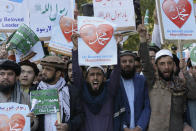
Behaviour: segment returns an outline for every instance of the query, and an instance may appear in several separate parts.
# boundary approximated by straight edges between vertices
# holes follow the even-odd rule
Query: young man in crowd
[[[84,109],[85,113],[85,118],[84,122],[85,122],[81,129],[77,131],[114,131],[114,124],[113,126],[114,118],[114,100],[116,95],[116,91],[117,89],[120,85],[120,68],[119,61],[118,59],[118,63],[113,70],[110,76],[110,77],[109,81],[106,81],[105,74],[104,70],[102,66],[91,66],[87,68],[87,72],[85,77],[83,77],[83,75],[79,66],[78,61],[78,48],[77,35],[73,35],[72,38],[73,43],[74,43],[73,55],[72,61],[73,59],[73,68],[74,84],[77,88],[81,88],[82,92],[81,94],[82,98],[82,105]]]
[[[24,93],[21,89],[18,82],[18,78],[21,72],[21,70],[20,66],[16,63],[12,61],[8,60],[0,60],[0,103],[14,102],[16,103],[30,105],[30,100],[28,94]],[[33,118],[31,120],[32,124],[31,125],[31,130],[33,131],[37,129],[38,122],[37,119]],[[2,126],[7,126],[5,125],[1,125],[0,130],[2,129]]]
[[[147,83],[151,83],[149,86],[149,94],[151,106],[151,116],[148,130],[151,131],[180,131],[192,129],[188,126],[184,124],[184,118],[183,120],[184,111],[185,101],[184,101],[187,97],[191,99],[196,99],[196,88],[190,88],[190,86],[186,87],[185,83],[179,77],[174,75],[174,62],[172,54],[169,50],[163,49],[156,53],[155,59],[156,69],[158,70],[154,70],[154,69],[150,63],[150,61],[148,53],[148,49],[146,41],[146,30],[144,26],[145,25],[139,25],[138,30],[140,37],[140,55],[142,59],[144,70],[143,72],[145,77],[149,80],[151,80],[151,81]],[[157,72],[157,75],[154,75],[154,72]]]
[[[141,74],[142,72],[142,66],[140,61],[140,57],[137,56],[135,59],[135,67],[136,73]]]
[[[126,101],[126,110],[128,115],[127,116],[129,117],[126,117],[127,121],[126,122],[128,123],[124,123],[124,131],[145,131],[148,125],[150,117],[151,112],[150,107],[150,103],[148,93],[148,89],[147,84],[143,76],[136,73],[135,61],[136,57],[131,51],[122,51],[120,55],[121,71],[121,86],[123,91],[122,92],[124,97]]]
[[[155,46],[149,46],[149,54],[151,62],[151,64],[152,64],[154,69],[156,69],[155,58],[156,53],[160,50],[157,46],[153,45]]]
[[[19,63],[19,64],[21,68],[21,73],[19,78],[20,84],[21,89],[25,92],[28,93],[32,90],[35,90],[36,86],[37,85],[33,85],[33,83],[35,79],[38,75],[39,71],[39,69],[38,69],[36,64],[31,62],[27,60],[25,61],[23,61]]]
[[[38,131],[55,131],[53,130],[62,131],[78,131],[81,127],[81,125],[83,121],[83,115],[80,103],[79,90],[78,92],[76,88],[69,88],[69,86],[67,86],[66,82],[62,76],[64,72],[65,66],[65,64],[60,57],[56,56],[47,56],[41,60],[42,70],[42,80],[39,84],[37,88],[37,90],[57,89],[59,93],[59,99],[61,115],[61,123],[55,124],[56,120],[51,118],[54,118],[56,114],[52,114],[42,115],[39,116],[39,127]]]
[[[73,84],[73,77],[72,64],[72,60],[69,60],[67,64],[67,66],[66,79],[67,83],[72,86]]]

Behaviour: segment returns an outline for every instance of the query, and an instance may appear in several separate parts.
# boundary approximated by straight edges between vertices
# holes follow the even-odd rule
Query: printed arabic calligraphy
[[[66,17],[68,10],[67,12],[65,8],[61,9],[60,10],[57,3],[55,6],[55,7],[51,5],[48,3],[46,5],[45,3],[44,10],[40,10],[40,7],[39,6],[41,5],[36,5],[35,7],[38,11],[39,9],[42,15],[43,14],[47,14],[45,13],[49,12],[49,20],[51,21],[55,21],[57,17],[58,13],[60,15],[65,15]]]
[[[164,0],[163,5],[162,3],[162,8],[165,14],[170,20],[171,21],[177,26],[180,28],[184,25],[189,18],[190,14],[191,16],[192,7],[189,1],[187,0],[179,0],[177,4],[174,0]]]
[[[108,34],[105,32],[101,33],[103,34],[99,36],[98,34],[100,34],[96,32],[96,35],[97,39],[93,42],[92,43],[89,39],[89,44],[91,45],[96,43],[97,42],[99,43],[97,44],[104,45],[105,44],[104,41],[111,39],[107,37],[106,38],[102,38],[104,37]]]
[[[61,16],[59,24],[60,24],[60,27],[63,34],[68,43],[72,41],[71,38],[72,34],[76,32],[77,32],[77,22],[74,20],[70,18],[65,16]]]
[[[80,35],[81,37],[88,46],[94,51],[98,54],[109,42],[111,40],[113,33],[113,27],[110,25],[106,24],[102,24],[97,27],[95,25],[91,24],[85,24],[87,25],[83,25],[80,29]]]
[[[176,19],[179,18],[184,21],[185,19],[183,18],[189,15],[190,14],[184,14],[182,13],[186,12],[186,8],[185,10],[183,7],[181,12],[180,10],[177,6],[176,9],[178,13],[176,17],[172,17],[172,19]]]

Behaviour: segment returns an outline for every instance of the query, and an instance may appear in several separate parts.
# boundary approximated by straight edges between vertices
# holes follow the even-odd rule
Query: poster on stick
[[[108,21],[112,22],[117,25],[117,30],[122,31],[135,31],[136,29],[135,14],[133,0],[93,0],[94,11],[94,15],[95,17],[99,17]]]
[[[49,90],[41,90],[33,91],[30,93],[31,101],[32,113],[33,111],[35,115],[44,114],[48,114],[55,113],[59,112],[59,102],[58,91],[55,89],[51,89]]]
[[[34,32],[39,36],[37,37],[50,37],[52,29],[58,19],[57,20],[58,15],[63,16],[67,16],[71,18],[75,17],[74,16],[73,12],[74,10],[74,6],[75,0],[37,0],[32,0],[29,2],[30,8],[30,26]]]
[[[196,40],[196,4],[195,0],[156,0],[157,9],[161,32],[161,34],[163,41],[176,40],[181,40],[188,41],[192,40],[192,41]]]
[[[190,54],[190,58],[191,60],[192,66],[196,66],[196,44],[193,44]]]
[[[58,20],[54,27],[52,31],[51,39],[49,45],[49,50],[55,52],[59,54],[70,56],[72,55],[72,51],[73,45],[71,38],[72,34],[77,32],[77,22],[69,17],[64,16],[60,16],[59,15]]]
[[[79,16],[78,19],[78,29],[80,36],[79,40],[78,38],[78,43],[79,65],[95,66],[98,65],[113,65],[117,64],[117,48],[116,41],[113,35],[115,30],[115,25],[103,19],[95,17],[91,17]]]
[[[28,4],[28,0],[0,0],[0,32],[12,32],[16,29],[23,23],[27,25],[29,25],[29,15]]]
[[[3,131],[30,131],[30,117],[26,117],[27,115],[30,111],[28,106],[26,105],[15,103],[0,103],[0,130]]]

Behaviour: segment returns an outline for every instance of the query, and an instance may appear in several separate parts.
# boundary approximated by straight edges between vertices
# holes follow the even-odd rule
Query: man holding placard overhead
[[[83,118],[82,111],[79,100],[80,99],[79,95],[79,91],[77,90],[73,87],[69,88],[66,82],[62,76],[64,72],[65,66],[65,64],[61,58],[57,56],[47,56],[41,60],[42,70],[42,80],[39,84],[37,88],[37,90],[42,90],[57,89],[59,97],[60,111],[60,123],[59,121],[57,122],[58,117],[56,113],[51,114],[39,115],[39,127],[38,131],[55,131],[53,130],[62,131],[76,131],[80,128],[82,121]]]
[[[163,49],[157,52],[155,56],[155,61],[156,69],[158,70],[154,70],[149,58],[148,50],[148,46],[146,42],[146,29],[143,25],[139,25],[138,30],[140,37],[140,52],[144,68],[143,72],[145,77],[149,80],[151,80],[149,88],[149,95],[151,107],[151,116],[148,130],[151,131],[181,131],[186,130],[191,128],[188,125],[184,124],[184,115],[185,99],[187,98],[192,99],[196,99],[196,88],[190,88],[190,86],[186,86],[186,83],[179,77],[174,75],[174,60],[171,51],[167,50],[168,49]],[[151,79],[148,78],[151,77]],[[153,75],[156,74],[158,75]]]
[[[106,73],[103,68],[103,67],[98,65],[96,66],[90,66],[85,70],[87,71],[85,75],[85,77],[83,74],[79,66],[78,59],[78,45],[77,38],[78,36],[79,35],[75,34],[72,36],[72,40],[74,44],[73,53],[72,51],[73,61],[73,70],[74,84],[76,87],[81,89],[82,93],[81,92],[82,100],[82,107],[84,108],[85,116],[85,122],[83,126],[79,131],[114,131],[114,107],[115,103],[114,103],[118,88],[120,85],[120,68],[119,57],[118,59],[118,63],[115,67],[110,76],[110,77],[109,81],[106,81],[105,74]],[[126,112],[123,109],[121,113]]]

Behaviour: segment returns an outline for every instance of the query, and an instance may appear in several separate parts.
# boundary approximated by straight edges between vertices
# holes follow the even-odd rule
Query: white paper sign
[[[45,56],[44,51],[42,45],[40,41],[39,41],[31,48],[30,52],[33,52],[37,54],[29,60],[32,62],[34,62],[40,60]]]
[[[73,33],[77,31],[77,22],[74,20],[68,17],[64,16],[60,16],[59,15],[58,20],[54,27],[52,31],[52,34],[51,39],[49,45],[50,51],[57,52],[55,53],[71,56],[72,52],[73,44],[71,40],[71,37]]]
[[[196,4],[193,4],[193,0],[156,0],[159,18],[159,22],[161,27],[162,36],[164,39],[165,40],[196,40],[196,11],[195,13],[196,8]]]
[[[29,25],[29,17],[28,4],[28,0],[0,0],[0,30],[12,30],[16,29],[21,25],[19,24],[25,23],[23,24]]]
[[[124,29],[126,30],[135,30],[135,13],[134,9],[133,0],[93,0],[94,10],[94,16],[96,17],[100,17],[104,19],[114,23],[118,27],[129,27],[129,29]],[[130,28],[131,26],[131,29]]]
[[[29,111],[29,107],[26,105],[14,103],[0,103],[0,130],[3,131],[30,131],[30,118],[25,116],[31,111]]]
[[[51,36],[51,32],[56,20],[58,15],[63,15],[68,16],[72,18],[74,17],[73,11],[74,9],[74,4],[75,0],[31,0],[30,3],[30,26],[35,33],[40,37],[49,37]]]
[[[117,64],[117,47],[115,38],[113,36],[114,30],[114,25],[107,21],[99,18],[93,17],[89,17],[79,16],[78,19],[78,30],[81,38],[79,38],[78,43],[79,63],[79,65],[95,66],[96,65],[112,65]]]

